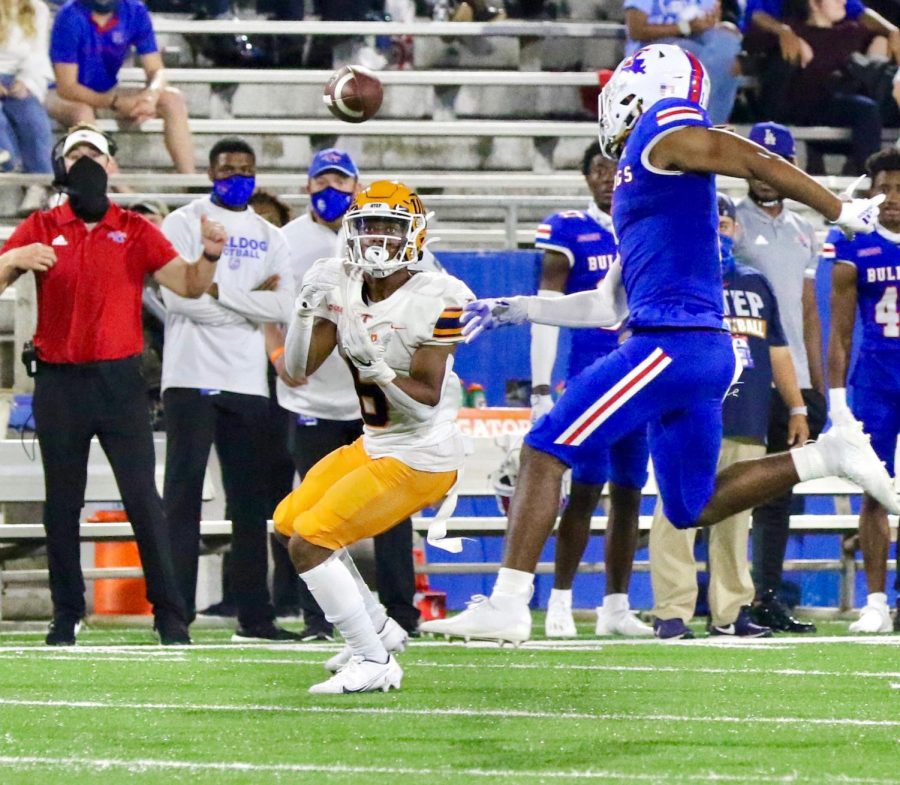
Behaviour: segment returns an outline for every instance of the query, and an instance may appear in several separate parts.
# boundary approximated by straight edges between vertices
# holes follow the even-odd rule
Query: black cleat
[[[157,634],[160,644],[164,646],[185,645],[191,645],[192,641],[189,634],[188,627],[182,619],[175,615],[170,613],[158,613],[154,622],[154,630]]]
[[[197,616],[228,618],[233,618],[237,616],[237,609],[233,604],[225,602],[219,602],[197,612]]]
[[[57,616],[51,622],[45,640],[45,644],[49,646],[74,646],[76,643],[76,637],[81,626],[81,621],[77,618],[66,616]]]
[[[306,626],[300,633],[300,640],[304,642],[315,642],[319,641],[326,642],[330,642],[334,640],[333,630],[328,628],[311,626]]]
[[[750,609],[750,618],[755,624],[769,628],[775,632],[789,632],[797,634],[816,633],[816,627],[813,623],[800,621],[793,617],[788,610],[776,596],[774,590],[766,590]]]
[[[258,642],[262,643],[281,642],[300,642],[302,639],[301,635],[282,628],[271,622],[262,622],[251,626],[246,627],[240,624],[230,640],[233,642]]]
[[[900,632],[900,599],[898,599],[896,613],[894,619],[893,628],[895,632]]]

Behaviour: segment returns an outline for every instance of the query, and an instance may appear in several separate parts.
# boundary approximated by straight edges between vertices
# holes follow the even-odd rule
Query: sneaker
[[[164,646],[181,645],[191,645],[192,641],[189,634],[188,627],[182,619],[175,615],[170,613],[159,613],[155,618],[153,629],[156,633],[159,639],[159,643]]]
[[[393,619],[388,617],[378,634],[386,650],[390,654],[402,653],[406,649],[410,634]],[[324,663],[324,667],[332,673],[336,673],[352,659],[353,653],[349,645],[345,645],[343,649]]]
[[[545,635],[549,638],[568,638],[577,637],[577,631],[572,612],[571,601],[563,597],[552,597],[548,603],[545,621]]]
[[[206,608],[197,612],[198,616],[208,617],[233,618],[237,616],[237,612],[236,608],[233,604],[224,602],[219,602],[209,606]]]
[[[597,619],[595,629],[595,634],[602,637],[616,635],[631,637],[653,637],[654,629],[639,619],[634,612],[629,610],[619,611],[612,611],[604,606],[597,606]]]
[[[28,186],[25,190],[23,198],[19,205],[17,212],[19,216],[27,216],[43,207],[46,201],[47,195],[47,190],[43,185],[34,184]]]
[[[709,625],[708,629],[711,636],[725,636],[745,638],[770,638],[773,634],[772,629],[755,623],[750,617],[748,605],[740,609],[737,619],[728,625]]]
[[[854,633],[872,634],[891,632],[893,627],[885,593],[874,593],[868,595],[867,604],[860,611],[859,619],[849,625],[849,632]]]
[[[263,622],[249,627],[238,626],[230,641],[238,643],[258,642],[262,643],[283,642],[298,642],[302,640],[301,635],[282,628],[271,622]]]
[[[788,610],[776,596],[774,590],[770,589],[765,591],[759,599],[750,607],[749,612],[750,619],[757,625],[770,628],[774,632],[788,632],[798,634],[816,633],[816,627],[814,623],[800,621],[793,617]]]
[[[76,618],[64,616],[58,616],[51,621],[45,640],[45,644],[49,646],[72,646],[76,644],[76,637],[81,627],[81,621]]]
[[[679,640],[694,639],[694,634],[680,618],[664,620],[655,619],[653,628],[655,637],[662,640]]]
[[[850,480],[859,486],[882,505],[889,513],[900,514],[900,498],[884,465],[878,458],[871,446],[869,436],[863,432],[861,423],[856,425],[835,426],[820,436],[815,444],[820,447],[821,453],[829,470],[834,474]]]
[[[451,618],[423,622],[420,626],[422,632],[449,637],[461,637],[466,641],[473,640],[495,640],[502,644],[507,641],[516,646],[530,639],[532,619],[526,602],[518,603],[513,608],[503,609],[498,607],[493,599],[482,595],[474,595],[469,602],[466,610]]]
[[[299,634],[301,642],[313,642],[317,641],[332,642],[334,639],[333,631],[318,627],[312,627],[306,626]]]
[[[314,685],[309,688],[310,694],[342,694],[378,691],[388,692],[391,688],[400,689],[403,672],[393,655],[390,655],[386,663],[380,663],[365,659],[359,656],[353,656],[348,663],[326,681]]]

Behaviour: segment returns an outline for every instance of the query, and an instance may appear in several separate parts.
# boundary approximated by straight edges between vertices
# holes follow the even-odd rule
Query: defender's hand
[[[465,337],[466,343],[470,343],[484,331],[491,330],[501,326],[512,324],[521,324],[527,320],[527,309],[524,297],[476,300],[464,305],[464,312],[460,321],[464,325],[462,333]]]
[[[855,233],[867,234],[874,231],[879,212],[878,208],[886,197],[883,193],[870,198],[853,198],[853,193],[865,177],[863,174],[840,195],[843,203],[840,215],[833,223],[843,230],[848,239],[852,239]]]

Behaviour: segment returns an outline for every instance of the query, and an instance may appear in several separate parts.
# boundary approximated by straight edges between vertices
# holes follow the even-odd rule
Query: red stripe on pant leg
[[[634,386],[648,375],[663,362],[668,359],[668,355],[662,352],[659,357],[650,364],[639,374],[632,379],[608,401],[595,412],[574,432],[562,444],[569,445],[592,423],[615,403],[629,392]]]

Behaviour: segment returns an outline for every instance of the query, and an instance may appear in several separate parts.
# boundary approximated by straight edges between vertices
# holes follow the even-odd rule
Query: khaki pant
[[[661,500],[656,505],[649,541],[651,578],[656,605],[652,612],[659,619],[680,618],[686,623],[693,617],[697,598],[696,568],[693,551],[697,529],[678,530],[664,516]],[[741,607],[751,603],[754,596],[754,585],[751,577],[748,558],[748,539],[751,510],[746,510],[722,521],[709,528],[709,601],[713,625],[726,625],[735,621]],[[723,439],[717,470],[721,471],[738,461],[757,458],[766,454],[765,446]]]

